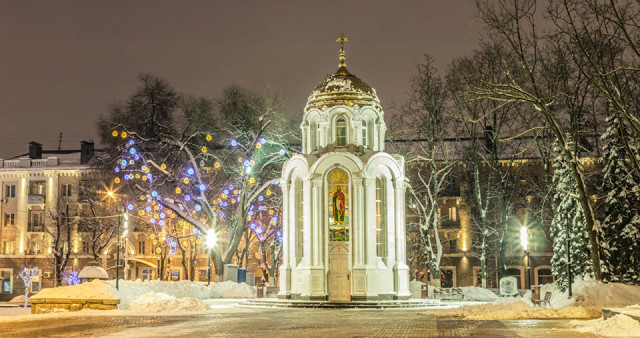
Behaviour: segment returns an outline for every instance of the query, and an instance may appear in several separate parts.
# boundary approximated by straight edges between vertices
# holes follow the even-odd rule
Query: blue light
[[[166,241],[168,242],[166,243],[171,243],[172,242],[172,238],[171,237],[167,237]]]
[[[229,190],[226,189],[222,192],[226,195],[230,194],[229,193]]]
[[[253,211],[251,211],[246,214],[249,216],[253,216],[254,212],[253,214]]]
[[[231,145],[232,147],[236,147],[238,144],[239,143],[235,140],[231,140]]]
[[[194,169],[192,168],[188,168],[187,170],[187,174],[189,175],[193,175],[194,173]]]
[[[152,174],[151,173],[147,173],[147,175],[146,175],[149,181],[150,180],[152,179]]]
[[[198,233],[198,229],[196,228],[194,228],[193,231],[194,234],[197,234]]]
[[[265,208],[263,206],[259,206],[258,210],[261,211]]]
[[[128,142],[129,145],[132,145],[136,142],[132,139],[130,139]]]
[[[253,210],[255,206],[255,205],[252,204],[250,207],[250,210]]]
[[[128,210],[131,211],[135,208],[134,207],[133,204],[128,204],[127,207]]]
[[[225,213],[224,212],[220,212],[219,217],[225,217]]]
[[[255,230],[257,234],[262,234],[264,230],[263,229],[261,226],[258,226]]]
[[[259,141],[259,143],[264,145],[266,143],[266,139],[264,138],[260,138]]]
[[[130,151],[131,156],[132,155],[136,154],[136,149],[134,148],[130,148],[129,153]]]
[[[191,199],[190,195],[185,195],[184,199],[186,200],[184,201],[188,201],[187,202],[191,200]]]
[[[163,212],[161,213],[160,214],[160,218],[164,219],[166,216],[167,215]]]
[[[248,159],[244,161],[243,164],[246,168],[247,167],[251,165],[250,159],[249,161]]]
[[[179,205],[180,210],[184,210],[184,208],[182,204]]]
[[[153,218],[152,218],[148,221],[152,224],[156,223],[155,222],[155,219]]]
[[[127,160],[125,160],[123,159],[120,163],[121,165],[126,166],[128,164]]]
[[[171,245],[174,249],[175,248],[177,247],[177,242],[172,242]]]
[[[263,196],[259,196],[258,199],[261,203],[264,199],[264,197]]]
[[[175,253],[175,249],[172,249],[169,251],[170,255],[174,255]]]
[[[201,184],[199,187],[200,190],[203,191],[207,188],[206,187],[204,184]]]
[[[115,173],[119,173],[120,172],[120,168],[118,167],[117,166],[114,170]]]
[[[256,227],[255,223],[250,223],[250,227],[251,229],[255,229]]]
[[[276,216],[272,218],[272,222],[275,223],[277,223],[278,219],[278,217]]]
[[[151,212],[151,207],[149,206],[148,205],[145,209],[146,212]]]
[[[140,157],[137,153],[134,157],[135,160],[139,160],[140,158]]]
[[[147,200],[148,203],[152,202],[152,198],[150,197],[148,197]]]
[[[129,175],[124,175],[124,179],[127,180],[129,180]]]
[[[240,202],[240,198],[238,195],[237,200],[237,202]]]
[[[195,210],[198,211],[202,210],[201,209],[201,206],[198,204],[195,205]]]
[[[161,196],[157,195],[159,196],[156,196],[156,200],[161,201]]]
[[[282,148],[279,152],[280,155],[282,156],[286,155],[286,151],[283,149]]]
[[[151,196],[154,197],[156,197],[158,195],[157,190],[156,192],[155,190],[151,192]]]
[[[158,223],[161,227],[162,226],[166,223],[162,220],[159,220]]]

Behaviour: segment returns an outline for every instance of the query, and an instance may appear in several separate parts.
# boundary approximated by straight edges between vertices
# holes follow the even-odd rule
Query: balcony
[[[45,198],[44,194],[28,194],[27,197],[27,203],[31,205],[34,204],[44,204]]]
[[[44,224],[37,223],[39,224],[28,224],[27,231],[30,232],[44,232]]]
[[[443,229],[451,229],[460,228],[460,223],[458,220],[442,219],[441,220],[440,227]]]

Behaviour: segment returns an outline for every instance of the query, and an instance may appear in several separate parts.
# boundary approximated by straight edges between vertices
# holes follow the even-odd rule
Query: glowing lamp
[[[212,229],[211,229],[207,232],[205,240],[205,246],[209,248],[212,248],[216,246],[217,242],[217,236],[214,230]]]

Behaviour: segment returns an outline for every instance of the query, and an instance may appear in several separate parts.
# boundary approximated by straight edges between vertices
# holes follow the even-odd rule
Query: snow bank
[[[425,312],[420,315],[450,316],[457,317],[463,317],[470,320],[507,320],[530,319],[567,318],[576,319],[589,319],[601,317],[603,312],[599,309],[595,308],[576,307],[557,309],[544,309],[532,306],[523,301],[516,298],[508,298],[500,302],[478,305],[468,305],[453,309]]]
[[[472,286],[468,287],[461,287],[464,300],[495,300],[499,298],[497,295],[490,290],[483,288]]]
[[[47,288],[43,289],[38,293],[28,298],[31,299],[40,299],[44,298],[65,299],[101,299],[116,300],[120,297],[113,291],[117,291],[106,283],[100,280],[95,280],[87,283],[70,286],[65,286],[53,288]]]
[[[584,333],[591,333],[603,336],[628,337],[640,336],[640,322],[639,322],[628,316],[622,314],[618,314],[608,319],[601,318],[588,321],[572,321],[571,325],[575,326],[575,330]]]
[[[640,286],[636,286],[617,283],[604,283],[588,278],[576,280],[572,285],[573,294],[571,300],[568,296],[568,291],[563,292],[559,291],[555,283],[542,285],[540,294],[542,299],[547,291],[552,292],[552,296],[550,302],[550,306],[558,308],[575,305],[604,308],[623,307],[636,304],[640,304]],[[530,300],[530,293],[528,290],[522,298]]]
[[[163,293],[150,292],[131,302],[127,309],[131,311],[142,312],[188,311],[201,311],[207,309],[207,305],[201,300],[190,297],[176,298],[167,294]]]
[[[214,298],[256,298],[257,294],[256,286],[251,286],[245,283],[236,283],[232,281],[227,281],[223,282],[220,282],[213,284],[209,287],[215,290],[213,291],[220,296]]]

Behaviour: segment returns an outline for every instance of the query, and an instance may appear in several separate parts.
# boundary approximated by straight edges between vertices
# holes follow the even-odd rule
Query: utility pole
[[[571,234],[567,233],[567,260],[568,280],[568,295],[570,299],[572,296],[572,271],[571,267],[570,246],[570,235]]]

